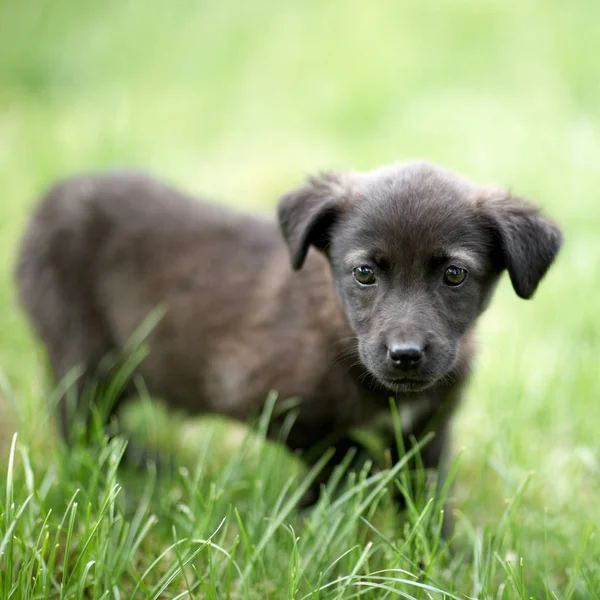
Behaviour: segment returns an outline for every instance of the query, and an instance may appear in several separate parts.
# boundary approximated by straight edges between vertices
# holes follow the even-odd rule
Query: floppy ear
[[[326,251],[329,241],[329,235],[331,227],[344,212],[349,196],[350,191],[345,182],[347,175],[331,172],[309,178],[304,185],[287,193],[280,199],[278,209],[278,217],[281,230],[289,249],[292,266],[296,271],[301,268],[311,245],[322,251]]]
[[[507,268],[514,289],[518,296],[525,299],[531,298],[540,282],[553,262],[562,244],[563,238],[561,231],[554,222],[542,214],[538,207],[526,200],[495,189],[478,199],[477,203],[485,219],[486,227],[492,230],[496,239],[497,249],[496,255],[500,268]]]

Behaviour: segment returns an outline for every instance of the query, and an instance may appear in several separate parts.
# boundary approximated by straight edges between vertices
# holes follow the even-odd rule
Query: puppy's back
[[[227,259],[238,247],[247,260],[256,257],[281,244],[274,227],[274,223],[194,199],[159,181],[142,173],[124,171],[107,174],[77,176],[57,183],[42,197],[26,229],[20,249],[15,273],[20,301],[26,311],[35,322],[54,312],[51,292],[58,285],[66,292],[93,288],[106,272],[106,268],[114,269],[118,260],[133,263],[143,271],[143,262],[150,263],[155,271],[159,271],[167,255],[191,250],[204,255],[206,261],[214,262],[220,256]]]
[[[58,183],[43,197],[27,227],[20,250],[16,272],[19,299],[35,331],[47,349],[56,381],[60,381],[76,365],[86,373],[94,373],[106,355],[121,350],[133,331],[157,305],[167,303],[168,313],[154,333],[153,352],[144,365],[144,375],[157,391],[176,399],[196,396],[204,388],[203,375],[218,358],[217,348],[248,334],[249,321],[259,305],[265,311],[264,296],[255,301],[259,281],[270,282],[269,270],[274,261],[285,265],[284,279],[288,273],[286,250],[273,220],[247,215],[194,199],[159,181],[139,173],[122,172],[105,175],[80,176]]]
[[[114,232],[115,226],[119,225],[133,232],[149,220],[155,220],[154,212],[166,201],[158,183],[142,174],[124,172],[107,175],[87,175],[70,178],[57,183],[42,197],[27,226],[18,255],[15,275],[20,302],[44,342],[66,334],[70,329],[68,320],[60,317],[66,312],[77,313],[77,302],[88,300],[95,257],[102,253],[102,245]]]

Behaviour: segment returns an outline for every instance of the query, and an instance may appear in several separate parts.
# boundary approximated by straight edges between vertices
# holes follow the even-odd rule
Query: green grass
[[[4,0],[0,5],[0,443],[5,459],[0,462],[0,598],[7,598],[320,598],[491,598],[600,599],[600,406],[598,293],[600,284],[600,101],[598,35],[600,4],[595,0],[455,1],[413,0],[254,2],[109,0],[99,3]],[[437,508],[420,497],[403,521],[395,517],[388,498],[390,471],[371,479],[361,476],[341,499],[327,498],[309,515],[298,515],[292,505],[303,489],[295,461],[285,453],[238,426],[171,415],[147,399],[129,409],[123,419],[139,436],[179,452],[181,468],[163,476],[118,468],[122,439],[66,450],[56,440],[48,417],[53,394],[43,375],[43,357],[16,306],[11,272],[20,233],[36,197],[53,179],[77,171],[120,165],[142,165],[183,187],[252,210],[273,210],[278,196],[307,173],[327,167],[369,168],[412,157],[433,159],[481,181],[504,184],[542,204],[563,226],[567,240],[558,262],[531,303],[517,299],[506,280],[481,325],[477,373],[455,424],[455,454],[459,459],[451,501],[458,523],[452,546],[436,543]]]

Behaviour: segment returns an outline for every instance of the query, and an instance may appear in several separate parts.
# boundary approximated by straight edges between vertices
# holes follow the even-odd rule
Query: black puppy
[[[403,420],[405,441],[421,435],[434,421],[436,437],[422,452],[424,467],[438,467],[448,438],[448,420],[460,398],[473,355],[472,334],[476,320],[488,304],[501,272],[507,269],[517,295],[529,299],[559,251],[561,231],[528,202],[497,189],[481,187],[449,171],[419,161],[384,168],[367,173],[329,173],[315,178],[280,199],[278,221],[241,214],[197,201],[147,176],[130,173],[84,176],[59,183],[43,199],[27,229],[16,273],[21,302],[46,347],[57,381],[78,365],[83,369],[80,387],[90,378],[102,376],[98,369],[107,354],[121,351],[136,328],[159,303],[167,306],[167,313],[149,338],[151,352],[138,369],[150,392],[175,406],[243,419],[260,410],[270,390],[276,390],[281,398],[298,397],[298,416],[286,440],[290,448],[304,451],[327,439],[335,446],[335,454],[314,491],[353,445],[347,431],[379,422],[389,411],[390,395],[409,418]],[[65,400],[61,404],[62,430],[69,431]]]

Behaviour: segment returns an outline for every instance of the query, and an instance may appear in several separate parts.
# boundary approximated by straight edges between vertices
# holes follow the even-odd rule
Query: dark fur
[[[437,467],[446,443],[449,418],[459,400],[472,358],[472,332],[477,318],[487,306],[500,273],[506,268],[518,295],[530,299],[562,244],[560,230],[527,201],[497,190],[480,187],[451,172],[426,163],[407,163],[366,173],[330,173],[314,178],[281,198],[277,221],[238,213],[202,203],[143,175],[127,173],[74,178],[58,184],[44,197],[29,226],[21,250],[17,276],[21,302],[48,351],[57,381],[78,364],[87,376],[95,375],[105,354],[121,350],[136,327],[160,302],[168,306],[166,315],[150,337],[151,352],[139,369],[150,392],[178,407],[244,419],[260,411],[270,390],[277,390],[280,398],[297,397],[299,414],[286,442],[292,450],[306,450],[327,439],[337,448],[330,467],[338,463],[353,444],[346,435],[352,427],[367,427],[389,410],[388,398],[394,396],[399,407],[412,413],[403,434],[418,437],[436,419],[436,439],[422,452],[425,467]],[[422,360],[408,369],[391,360],[387,348],[408,345],[422,350]],[[453,289],[442,284],[443,273],[450,263],[469,269],[464,285]],[[377,275],[377,285],[362,287],[353,278],[354,267],[370,264]],[[63,402],[62,423],[65,434],[70,429]]]

